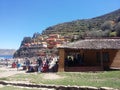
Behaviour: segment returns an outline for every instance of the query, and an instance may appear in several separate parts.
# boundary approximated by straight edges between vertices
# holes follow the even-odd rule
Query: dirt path
[[[21,73],[25,73],[25,71],[21,71],[16,69],[17,68],[4,67],[0,67],[0,78],[2,78],[10,76]]]
[[[24,73],[25,75],[26,72],[19,69],[18,71],[16,68],[4,67],[0,67],[0,78],[2,78],[10,76],[17,74]],[[45,79],[59,79],[64,78],[60,76],[55,73],[47,73],[42,77]]]
[[[9,85],[15,86],[19,88],[25,88],[29,89],[33,90],[31,89],[45,90],[55,90],[53,85],[53,88],[50,87],[52,86],[45,85],[41,87],[41,85],[36,85],[40,87],[38,88],[39,87],[34,87],[34,83],[32,87],[32,84],[29,86],[30,83],[28,82],[22,81],[24,82],[20,81],[14,81],[10,82],[12,81],[6,81],[8,82],[4,81],[6,82],[2,81],[0,82],[7,83],[7,85]],[[0,78],[8,77],[13,75],[23,73],[27,73],[25,71],[19,70],[18,70],[15,68],[1,67],[0,68]],[[6,85],[0,84],[0,88],[4,88]],[[56,76],[57,79],[58,77],[59,76],[54,75],[55,76]],[[50,76],[51,76],[51,75],[50,74]]]
[[[58,75],[55,73],[47,73],[42,77],[45,79],[50,79],[51,80],[65,78]]]

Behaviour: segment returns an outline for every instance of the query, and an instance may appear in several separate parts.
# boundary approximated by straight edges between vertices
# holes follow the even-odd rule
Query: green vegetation
[[[7,80],[7,78],[0,78],[0,80]]]
[[[31,83],[42,84],[47,84],[62,85],[71,85],[86,86],[104,87],[106,87],[119,88],[120,90],[120,71],[110,71],[106,72],[94,72],[96,73],[90,72],[61,72],[55,73],[61,77],[62,78],[56,79],[47,79],[43,78],[47,73],[38,74],[34,73],[28,74],[23,74],[17,75],[7,78],[7,80],[18,81],[30,81]]]
[[[28,88],[23,88],[10,86],[4,86],[2,87],[1,85],[0,90],[40,90],[40,89],[36,89],[30,88],[32,89]],[[41,90],[42,90],[43,89],[41,89]]]
[[[117,35],[118,34],[114,31],[115,32],[110,32],[109,36],[112,37],[116,37]]]
[[[104,32],[109,31],[115,31],[117,32],[117,36],[120,36],[120,15],[119,17],[120,13],[120,9],[118,10],[117,10],[113,12],[94,18],[88,19],[77,20],[69,22],[62,23],[54,26],[49,27],[42,32],[43,35],[53,34],[54,33],[58,33],[64,36],[67,36],[71,34],[71,36],[75,34],[76,33],[79,37],[79,38],[88,36],[101,37],[107,37],[105,36],[109,37],[109,33],[105,33]],[[96,33],[95,31],[100,31],[101,29],[103,32],[105,34],[101,34],[100,36],[99,32],[97,32],[98,34],[99,35],[95,35]],[[81,33],[83,33],[85,34],[81,36]]]

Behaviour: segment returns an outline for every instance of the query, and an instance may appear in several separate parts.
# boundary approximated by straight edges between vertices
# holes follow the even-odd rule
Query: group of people
[[[26,68],[28,71],[29,72],[35,72],[33,71],[42,72],[57,72],[58,64],[58,57],[56,56],[41,56],[37,57],[37,58],[35,62],[31,62],[28,57],[27,59],[26,57],[25,63],[24,63],[26,67]]]
[[[70,67],[82,65],[84,64],[84,55],[76,54],[72,54],[74,55],[71,55],[65,58],[65,65],[66,67]]]

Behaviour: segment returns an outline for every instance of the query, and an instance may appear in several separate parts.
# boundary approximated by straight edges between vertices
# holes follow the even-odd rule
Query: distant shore
[[[13,55],[0,55],[0,59],[9,59],[13,58]]]

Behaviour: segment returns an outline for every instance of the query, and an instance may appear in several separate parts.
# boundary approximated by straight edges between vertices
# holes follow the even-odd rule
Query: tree
[[[116,20],[116,23],[120,22],[120,18],[119,16]]]
[[[112,21],[105,21],[101,26],[101,28],[103,31],[108,30],[113,30],[113,28],[114,22]]]
[[[117,36],[120,36],[120,22],[116,24],[114,28],[117,33]]]
[[[116,37],[117,36],[117,32],[115,31],[111,32],[109,34],[110,37]]]

